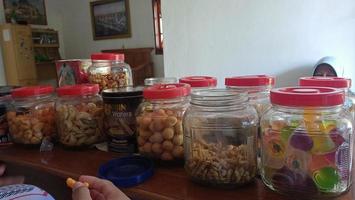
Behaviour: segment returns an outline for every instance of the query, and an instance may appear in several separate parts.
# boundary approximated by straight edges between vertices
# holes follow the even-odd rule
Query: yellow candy
[[[67,177],[66,184],[69,188],[73,189],[75,184],[77,181],[69,177],[68,179]],[[84,186],[89,187],[89,183],[85,182],[84,183],[83,182]]]
[[[312,153],[315,154],[322,154],[327,153],[333,151],[336,147],[334,143],[329,136],[323,135],[319,136],[311,136],[313,140],[313,147],[311,150]]]

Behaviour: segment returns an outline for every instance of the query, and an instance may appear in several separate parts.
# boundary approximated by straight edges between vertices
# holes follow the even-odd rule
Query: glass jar
[[[169,161],[164,163],[167,163],[174,161],[182,161],[184,157],[183,142],[183,136],[182,117],[189,104],[188,98],[191,89],[189,85],[185,84],[175,84],[159,84],[143,89],[144,102],[140,105],[137,116],[138,135],[137,140],[139,153],[158,160]]]
[[[261,161],[261,175],[264,183],[271,189],[278,192],[289,195],[296,195],[301,198],[312,199],[336,196],[348,190],[351,184],[352,178],[353,142],[353,131],[352,118],[349,112],[345,111],[342,105],[344,102],[344,91],[335,88],[319,87],[290,87],[271,90],[271,97],[272,108],[265,113],[261,119],[262,142]]]
[[[88,78],[90,83],[95,84],[99,84],[100,90],[116,88],[128,86],[132,86],[133,85],[131,68],[128,64],[124,62],[124,54],[102,53],[92,54],[91,56],[92,62],[92,66],[88,70]]]
[[[103,90],[102,94],[104,105],[104,129],[107,136],[108,142],[108,149],[115,152],[122,153],[135,153],[137,149],[136,130],[137,127],[136,122],[136,113],[138,106],[142,103],[143,95],[143,87],[126,87],[124,88]]]
[[[270,76],[264,75],[252,75],[248,76],[239,76],[227,78],[225,78],[225,84],[228,89],[232,89],[238,92],[247,92],[249,96],[251,105],[253,105],[256,109],[258,113],[259,117],[267,110],[271,107],[271,105],[269,99],[269,94],[275,83],[275,78]]]
[[[205,76],[187,76],[189,77],[184,77],[179,79],[179,82],[182,83],[189,84],[194,92],[195,89],[196,90],[207,89],[211,88],[215,88],[217,85],[217,80],[215,77]]]
[[[346,97],[344,106],[346,110],[348,110],[352,115],[354,120],[355,118],[355,97],[350,91],[351,83],[351,79],[344,78],[338,77],[301,77],[299,80],[299,85],[302,86],[310,86],[327,87],[331,87],[340,89],[345,91],[345,93]]]
[[[184,116],[183,122],[184,126],[185,167],[187,174],[195,181],[203,184],[224,187],[233,187],[242,185],[251,182],[254,178],[257,171],[257,159],[256,144],[257,136],[258,116],[254,107],[249,105],[247,93],[238,93],[224,89],[197,90],[191,94],[191,104]]]
[[[18,88],[13,90],[11,95],[13,100],[7,112],[7,119],[9,126],[9,131],[13,142],[20,144],[37,145],[41,144],[42,140],[45,138],[49,139],[55,137],[56,131],[55,115],[54,106],[54,99],[53,95],[54,89],[50,86],[30,86],[28,87],[24,87]]]
[[[83,84],[81,85],[64,86],[57,89],[58,98],[56,102],[56,117],[58,129],[59,142],[67,147],[83,147],[92,145],[104,140],[103,130],[103,104],[101,96],[98,95],[99,87],[97,84]]]
[[[153,78],[147,78],[144,80],[144,84],[147,88],[147,86],[152,86],[156,84],[165,84],[178,83],[177,78],[173,77],[157,77]]]

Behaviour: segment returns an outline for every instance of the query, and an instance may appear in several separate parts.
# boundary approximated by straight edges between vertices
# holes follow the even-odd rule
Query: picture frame
[[[93,39],[96,40],[108,39],[121,38],[127,38],[131,37],[131,26],[130,17],[129,0],[100,0],[98,1],[90,2],[91,19],[92,25]]]
[[[3,0],[3,2],[5,17],[7,23],[20,23],[38,25],[47,25],[47,17],[46,13],[45,0]]]

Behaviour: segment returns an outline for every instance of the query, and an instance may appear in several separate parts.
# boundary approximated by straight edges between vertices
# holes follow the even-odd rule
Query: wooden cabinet
[[[4,24],[0,26],[0,33],[5,72],[8,85],[32,85],[51,82],[51,79],[54,83],[56,79],[56,70],[54,60],[60,60],[58,32],[50,29],[33,29],[27,25]]]
[[[37,78],[36,69],[33,50],[32,35],[30,26],[18,25],[6,24],[1,26],[0,36],[1,38],[2,51],[6,77],[8,85],[33,85],[37,83]]]
[[[133,48],[131,49],[118,49],[104,50],[101,52],[112,53],[121,53],[125,55],[125,62],[129,64],[132,70],[133,78],[134,85],[144,85],[144,79],[147,78],[154,77],[153,64],[151,57],[151,53],[153,49],[154,48]]]

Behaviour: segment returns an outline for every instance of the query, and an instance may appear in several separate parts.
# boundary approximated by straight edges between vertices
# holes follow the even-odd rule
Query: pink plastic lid
[[[187,96],[191,93],[191,89],[190,85],[182,83],[177,83],[175,84],[156,84],[152,86],[148,87],[143,90],[143,94],[144,98],[149,99],[170,99]]]
[[[71,85],[63,86],[57,89],[57,92],[58,96],[72,96],[91,95],[95,95],[99,93],[99,85],[97,84],[81,84],[77,85]]]
[[[54,92],[54,88],[52,86],[44,85],[42,86],[28,86],[15,89],[11,92],[12,97],[17,98],[22,98],[35,96],[46,95],[50,94]]]
[[[350,88],[351,86],[351,79],[344,78],[338,77],[324,77],[317,76],[313,77],[301,77],[299,80],[299,85],[302,86],[315,86],[324,87],[343,88]]]
[[[124,54],[107,53],[95,53],[91,55],[91,60],[107,60],[120,61],[124,61]]]
[[[217,83],[217,79],[215,77],[205,76],[187,76],[189,77],[184,77],[179,79],[180,84],[181,83],[185,83],[188,84],[192,87],[216,87]]]
[[[294,107],[323,107],[341,105],[345,102],[345,92],[339,89],[327,87],[285,87],[283,88],[272,89],[270,93],[270,97],[271,103],[278,105]]]
[[[275,83],[275,78],[271,76],[263,75],[248,75],[246,76],[239,76],[227,78],[225,78],[225,85],[228,86],[269,86],[267,85],[273,86]]]

